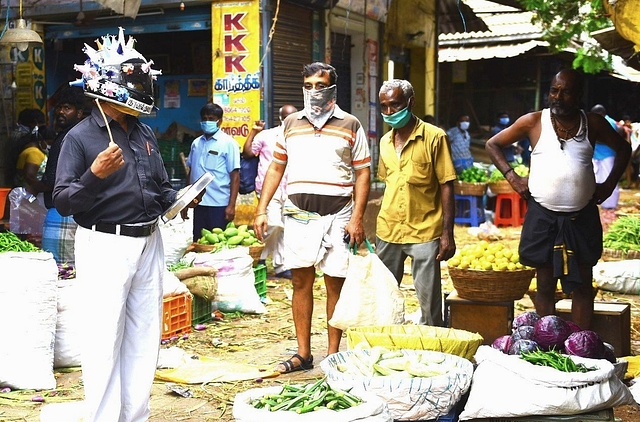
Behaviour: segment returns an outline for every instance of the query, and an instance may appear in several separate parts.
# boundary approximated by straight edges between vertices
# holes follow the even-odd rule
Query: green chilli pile
[[[608,249],[621,250],[628,253],[631,250],[640,251],[640,218],[629,216],[623,216],[614,221],[609,227],[608,231],[603,237],[603,246]]]
[[[0,253],[9,252],[34,252],[41,250],[31,243],[25,240],[21,240],[15,233],[8,231],[0,233]]]
[[[588,372],[594,369],[590,368],[581,363],[576,364],[568,355],[564,355],[554,350],[544,351],[537,350],[535,351],[522,352],[521,357],[524,360],[535,365],[551,367],[562,372]]]

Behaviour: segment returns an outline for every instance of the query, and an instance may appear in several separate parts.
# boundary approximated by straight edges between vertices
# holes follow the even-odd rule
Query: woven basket
[[[511,193],[515,192],[508,181],[506,180],[501,180],[497,182],[489,182],[488,185],[489,189],[491,189],[492,193],[496,194],[502,194]]]
[[[249,246],[249,253],[250,255],[253,259],[253,266],[256,266],[261,257],[261,255],[265,247],[265,245],[261,243],[261,244]]]
[[[483,302],[498,302],[518,300],[522,298],[529,288],[531,281],[535,274],[535,270],[531,269],[508,271],[474,270],[449,267],[448,271],[459,297],[464,299]]]
[[[482,182],[475,183],[459,181],[454,182],[454,193],[458,195],[481,196],[485,194],[487,188],[487,184]]]
[[[210,245],[202,244],[195,242],[194,242],[189,249],[195,252],[210,252],[215,249],[215,245]]]

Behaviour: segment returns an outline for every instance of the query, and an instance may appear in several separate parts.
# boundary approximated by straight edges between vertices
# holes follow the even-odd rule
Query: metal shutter
[[[278,117],[278,109],[285,104],[292,104],[302,111],[303,106],[302,85],[302,77],[301,73],[304,65],[312,62],[312,10],[307,8],[298,6],[288,2],[281,2],[275,30],[272,41],[272,61],[273,67],[272,71],[273,91],[273,126],[279,124]]]

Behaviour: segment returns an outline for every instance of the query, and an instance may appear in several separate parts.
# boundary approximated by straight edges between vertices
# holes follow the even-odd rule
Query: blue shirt
[[[606,158],[615,156],[615,151],[606,145],[596,142],[594,150],[593,159],[597,160],[601,160]],[[614,119],[607,115],[606,114],[605,118],[610,124],[613,128],[613,129],[617,131],[617,125]]]
[[[215,178],[206,189],[205,194],[200,205],[207,206],[225,207],[229,204],[230,196],[231,172],[240,168],[240,148],[235,139],[220,129],[214,135],[208,138],[204,134],[194,140],[186,163],[190,168],[190,183],[194,182],[206,172],[211,173]]]

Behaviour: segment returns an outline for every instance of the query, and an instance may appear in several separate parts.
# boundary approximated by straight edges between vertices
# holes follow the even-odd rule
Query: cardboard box
[[[483,344],[488,345],[492,344],[495,339],[501,336],[511,334],[514,314],[514,301],[498,302],[480,302],[463,299],[458,296],[454,289],[445,299],[445,320],[448,327],[479,333],[483,338]]]
[[[599,334],[603,341],[607,342],[613,346],[617,357],[626,356],[630,356],[630,305],[626,303],[614,302],[596,302],[594,304],[594,313],[590,329]],[[557,315],[566,320],[571,320],[571,299],[564,299],[556,302],[556,311]]]

